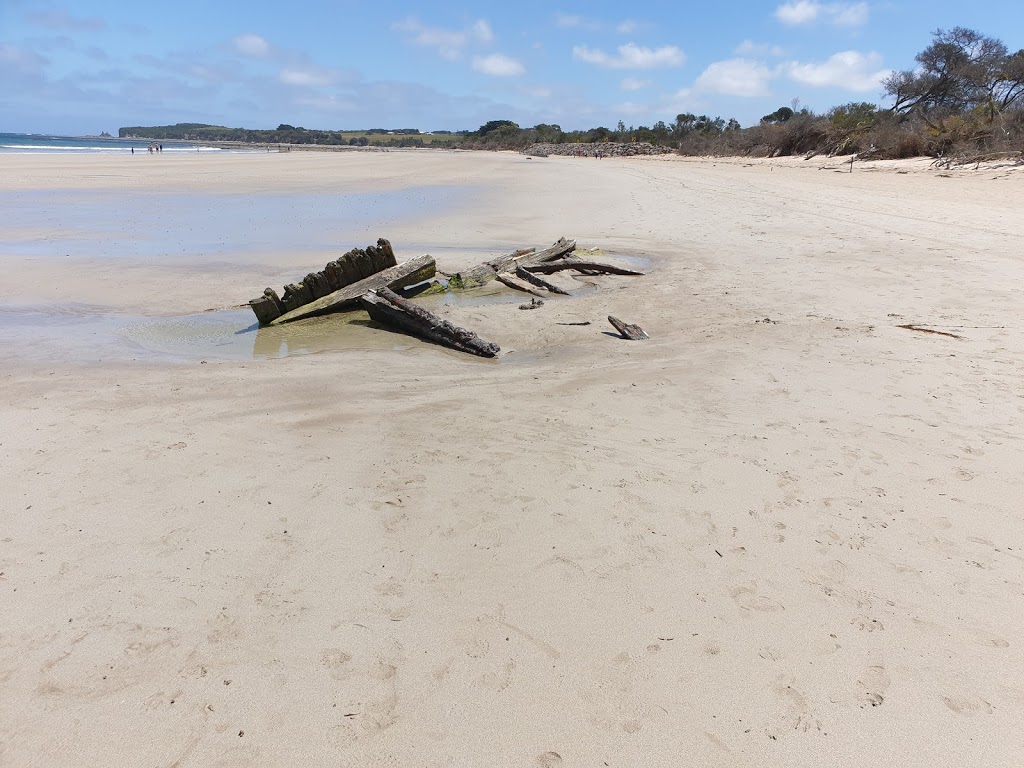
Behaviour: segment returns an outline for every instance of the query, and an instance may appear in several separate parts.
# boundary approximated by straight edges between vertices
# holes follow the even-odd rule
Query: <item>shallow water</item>
[[[115,313],[104,308],[83,304],[20,305],[0,304],[0,343],[9,359],[81,362],[144,360],[187,362],[203,360],[254,360],[280,358],[295,355],[363,349],[404,349],[418,343],[407,336],[382,332],[360,311],[325,316],[283,326],[259,328],[250,308],[211,311],[172,317],[148,317]],[[476,306],[524,302],[523,294],[489,286],[467,294],[445,293],[416,300],[428,308],[459,305]]]
[[[189,194],[150,192],[135,194],[130,190],[50,190],[0,191],[0,254],[70,258],[142,258],[149,263],[250,252],[351,248],[349,244],[374,238],[415,211],[416,215],[428,215],[461,205],[471,191],[464,187],[429,186],[370,193],[317,193]]]
[[[335,314],[280,326],[259,328],[249,307],[165,317],[150,317],[113,312],[110,308],[78,303],[48,304],[23,304],[0,301],[0,345],[8,358],[43,362],[89,362],[146,360],[173,363],[207,360],[244,361],[272,359],[305,354],[372,349],[408,349],[420,342],[398,333],[382,331],[360,311]],[[444,307],[475,307],[528,303],[531,297],[494,282],[466,292],[455,291],[416,298],[417,303],[434,311]],[[553,296],[547,300],[561,302],[599,290],[591,278],[577,277],[578,286],[569,297]],[[639,265],[645,258],[606,254],[601,257]]]

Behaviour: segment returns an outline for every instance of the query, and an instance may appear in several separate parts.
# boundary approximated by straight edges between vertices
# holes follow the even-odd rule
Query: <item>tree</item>
[[[477,133],[478,136],[485,137],[490,133],[504,127],[510,127],[518,130],[519,128],[518,124],[509,120],[492,120],[481,126]]]
[[[679,137],[685,136],[688,133],[693,130],[697,117],[691,113],[677,114],[673,127],[673,132]]]
[[[978,110],[991,122],[997,114],[1008,107],[1024,95],[1024,50],[1011,55],[1000,40],[963,27],[956,27],[949,31],[939,30],[933,33],[933,42],[915,57],[918,68],[894,72],[883,83],[886,94],[893,99],[892,112],[904,115],[920,115],[930,126],[937,127],[946,116]]]
[[[869,129],[874,123],[877,106],[866,102],[851,102],[833,108],[827,113],[827,117],[833,126],[841,130]]]
[[[561,127],[556,124],[538,124],[532,129],[536,134],[536,141],[542,143],[561,143],[563,134]]]
[[[778,109],[774,112],[762,117],[760,122],[770,124],[781,124],[786,122],[793,118],[796,113],[791,108],[783,106]]]

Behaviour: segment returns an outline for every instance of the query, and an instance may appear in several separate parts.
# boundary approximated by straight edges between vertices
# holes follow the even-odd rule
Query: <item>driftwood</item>
[[[390,242],[382,238],[365,249],[353,249],[327,264],[323,271],[308,273],[301,282],[285,285],[283,295],[279,296],[273,289],[267,288],[263,295],[249,302],[260,324],[267,325],[282,315],[326,296],[340,289],[388,268],[395,266],[397,262]]]
[[[401,297],[385,286],[367,293],[360,297],[360,303],[374,321],[385,325],[392,326],[412,335],[446,346],[483,357],[495,357],[500,350],[498,345],[484,341],[471,331],[456,326],[442,319],[425,309]]]
[[[525,270],[534,273],[550,274],[559,271],[572,269],[593,274],[607,274],[633,276],[643,276],[643,272],[636,271],[598,262],[569,258],[549,261],[542,263],[522,265]]]
[[[535,286],[542,288],[552,293],[563,295],[569,295],[569,292],[551,283],[536,275],[519,265],[517,265],[515,272],[516,276]]]
[[[529,285],[508,274],[499,274],[494,278],[499,282],[514,290],[523,292],[540,297],[542,294]]]
[[[544,305],[544,301],[535,298],[531,298],[530,304],[523,304],[519,306],[519,310],[531,310],[539,308]]]
[[[938,335],[962,340],[963,336],[949,332],[937,330],[913,324],[904,324],[900,325],[897,325],[898,328],[920,332],[924,333]]]
[[[472,268],[458,273],[450,279],[449,286],[454,289],[464,289],[480,286],[496,278],[498,274],[514,271],[520,265],[537,264],[559,259],[574,251],[576,244],[574,240],[568,242],[565,238],[561,238],[548,248],[538,252],[532,249],[522,250],[494,259]]]
[[[645,340],[650,338],[648,334],[641,328],[638,325],[626,323],[619,319],[613,316],[608,316],[608,320],[620,334],[624,338],[628,340]]]
[[[269,325],[276,325],[330,313],[358,308],[361,296],[369,291],[383,288],[398,289],[430,279],[436,272],[436,261],[430,256],[422,256],[384,270],[346,286],[327,295],[286,313],[273,320]]]

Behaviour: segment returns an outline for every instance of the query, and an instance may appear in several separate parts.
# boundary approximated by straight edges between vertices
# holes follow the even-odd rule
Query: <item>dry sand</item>
[[[151,358],[94,364],[5,353],[0,408],[0,606],[0,766],[1017,766],[1024,760],[1024,495],[1021,175],[999,168],[941,174],[921,163],[817,169],[829,162],[527,159],[513,154],[390,153],[173,158],[0,158],[0,188],[207,192],[373,190],[423,184],[474,186],[466,205],[426,219],[413,210],[383,231],[406,256],[404,243],[429,244],[447,267],[565,234],[590,247],[651,256],[648,277],[600,279],[600,290],[523,313],[512,304],[452,307],[445,312],[510,353],[490,363],[356,325],[350,350],[265,361],[170,363]],[[180,312],[234,304],[324,263],[302,252],[299,232],[295,252],[231,257],[231,267],[190,276],[163,265],[33,261],[6,247],[0,300],[97,303],[121,311]],[[607,313],[643,325],[653,340],[630,343],[605,336]],[[2,221],[0,239],[14,240],[18,222]],[[958,338],[898,328],[914,323]]]

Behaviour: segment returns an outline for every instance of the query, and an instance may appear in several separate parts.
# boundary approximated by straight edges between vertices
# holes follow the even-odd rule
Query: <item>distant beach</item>
[[[124,139],[113,137],[81,137],[55,136],[36,134],[0,133],[0,153],[33,154],[112,154],[138,152],[146,152],[149,145],[153,144],[153,140],[141,139]],[[178,141],[156,142],[163,145],[165,152],[206,152],[221,151],[226,148],[209,145]]]

